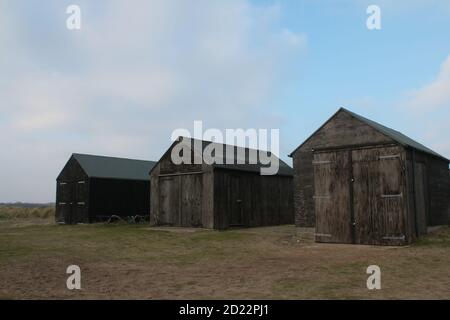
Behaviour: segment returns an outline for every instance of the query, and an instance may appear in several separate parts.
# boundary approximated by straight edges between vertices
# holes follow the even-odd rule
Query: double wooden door
[[[202,174],[183,174],[182,175],[160,176],[159,185],[159,194],[160,210],[158,220],[158,224],[167,225],[187,227],[198,227],[202,226]]]
[[[57,203],[59,214],[59,219],[66,224],[74,224],[87,222],[88,220],[87,204],[86,202],[88,197],[87,190],[86,181],[71,181],[69,182],[58,182],[58,199]]]
[[[381,147],[379,148],[315,152],[313,157],[314,177],[314,197],[316,221],[316,241],[321,242],[371,244],[392,244],[403,243],[405,239],[405,174],[404,157],[402,151],[399,147]]]

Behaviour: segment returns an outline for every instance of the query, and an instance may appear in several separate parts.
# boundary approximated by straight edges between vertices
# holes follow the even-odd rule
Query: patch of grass
[[[450,228],[443,228],[422,239],[415,245],[397,248],[324,244],[311,244],[311,239],[301,240],[289,240],[298,233],[294,226],[286,226],[222,231],[198,230],[192,232],[168,231],[138,224],[88,224],[84,225],[28,224],[36,218],[19,220],[18,225],[0,224],[0,281],[4,289],[0,291],[0,296],[15,298],[129,298],[190,299],[200,298],[219,299],[316,299],[427,298],[450,298],[447,284],[441,280],[450,278],[450,252],[447,248],[450,240]],[[82,268],[84,289],[81,293],[68,292],[65,288],[65,270],[69,264],[78,264]],[[366,269],[369,264],[378,264],[382,270],[382,290],[376,292],[368,291],[365,285],[367,277]]]
[[[194,233],[190,239],[194,243],[216,241],[222,242],[223,241],[239,241],[251,238],[253,236],[250,234],[246,234],[242,232],[235,230],[228,230],[226,231],[209,231]]]
[[[414,245],[415,246],[419,247],[424,246],[429,246],[445,248],[450,248],[450,226],[446,226],[429,234],[418,239]]]

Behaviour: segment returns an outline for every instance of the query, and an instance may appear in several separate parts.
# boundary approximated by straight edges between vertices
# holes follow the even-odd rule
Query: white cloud
[[[406,107],[421,111],[428,111],[433,110],[450,105],[450,55],[442,65],[438,76],[434,81],[417,90],[410,92],[408,100],[405,105]]]
[[[450,135],[450,127],[448,123],[450,116],[450,55],[443,63],[435,79],[421,88],[407,92],[406,97],[397,104],[397,109],[403,117],[406,117],[404,124],[413,132],[420,132],[418,140],[444,156],[450,159],[450,141],[448,138]]]
[[[278,25],[282,8],[278,5],[252,5],[246,0],[212,1],[208,0],[184,1],[160,0],[127,2],[118,0],[98,1],[78,0],[82,13],[82,30],[70,31],[65,28],[65,3],[43,2],[38,13],[31,13],[27,1],[0,3],[0,47],[9,49],[0,51],[0,113],[0,133],[2,145],[11,145],[0,167],[0,176],[15,177],[11,187],[0,186],[0,200],[51,201],[54,193],[54,180],[63,163],[72,152],[84,152],[141,158],[157,159],[169,142],[170,133],[177,127],[191,128],[194,120],[203,120],[208,127],[247,127],[250,119],[265,112],[281,78],[289,71],[289,62],[306,47],[306,36]],[[268,127],[269,120],[251,121],[252,126]],[[37,185],[24,187],[31,176]],[[21,160],[33,156],[33,166]]]
[[[281,38],[287,43],[291,46],[304,48],[306,45],[306,35],[304,34],[298,34],[286,28],[284,28],[281,33]]]
[[[0,91],[0,95],[6,103],[0,108],[1,111],[10,116],[11,121],[10,126],[18,130],[28,131],[45,129],[46,130],[59,128],[65,125],[69,120],[74,121],[76,116],[75,112],[81,103],[82,97],[78,89],[64,76],[41,74],[31,74],[18,76]]]

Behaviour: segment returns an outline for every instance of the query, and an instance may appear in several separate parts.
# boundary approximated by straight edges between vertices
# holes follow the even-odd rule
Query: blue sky
[[[170,144],[170,134],[177,128],[193,129],[193,120],[202,120],[206,128],[279,128],[282,159],[289,161],[286,156],[341,106],[405,133],[450,158],[450,2],[443,0],[426,1],[412,0],[380,1],[350,0],[294,0],[290,1],[222,0],[203,0],[101,1],[0,0],[0,141],[2,148],[0,159],[0,179],[9,183],[0,185],[0,201],[54,201],[56,176],[72,152],[80,152],[156,160]],[[79,4],[82,15],[82,30],[68,31],[66,25],[68,4]],[[370,3],[381,7],[382,30],[366,29],[366,8]]]

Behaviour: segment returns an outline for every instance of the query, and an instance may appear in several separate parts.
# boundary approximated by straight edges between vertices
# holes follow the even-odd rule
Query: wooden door
[[[58,181],[57,194],[57,204],[56,202],[58,218],[57,219],[58,222],[62,222],[66,224],[70,224],[71,210],[71,204],[70,206],[71,198],[71,184],[66,181]]]
[[[72,182],[66,182],[64,186],[63,196],[64,202],[63,200],[64,205],[63,210],[64,220],[65,224],[75,224],[77,221],[76,216],[75,218],[76,213],[75,200],[75,196],[74,183]]]
[[[157,223],[163,225],[180,225],[180,217],[179,212],[180,208],[179,193],[179,176],[174,176],[172,177],[160,177],[159,186],[159,204],[160,204],[158,217],[157,218]]]
[[[72,198],[73,198],[72,205],[72,219],[74,224],[88,222],[86,202],[87,198],[87,188],[86,181],[82,180],[84,181],[79,181],[72,183],[72,189],[73,193]]]
[[[199,227],[202,225],[201,218],[202,190],[202,174],[191,174],[189,175],[184,175],[180,176],[181,180],[181,200],[182,204],[181,209],[181,226],[192,227]]]
[[[243,200],[241,197],[241,192],[240,188],[241,186],[240,181],[240,177],[231,175],[230,178],[230,188],[229,190],[230,194],[229,198],[230,202],[229,204],[230,208],[230,218],[229,225],[230,227],[235,226],[244,226],[243,211]]]
[[[397,147],[380,148],[355,150],[352,151],[353,193],[353,205],[355,232],[355,243],[364,244],[401,244],[405,240],[404,223],[404,198],[405,194],[404,185],[404,169],[401,149]]]
[[[350,164],[348,151],[335,151],[333,152],[319,152],[315,153],[313,159],[314,181],[314,196],[316,220],[316,233],[315,237],[317,242],[352,243],[352,220],[350,194]]]

